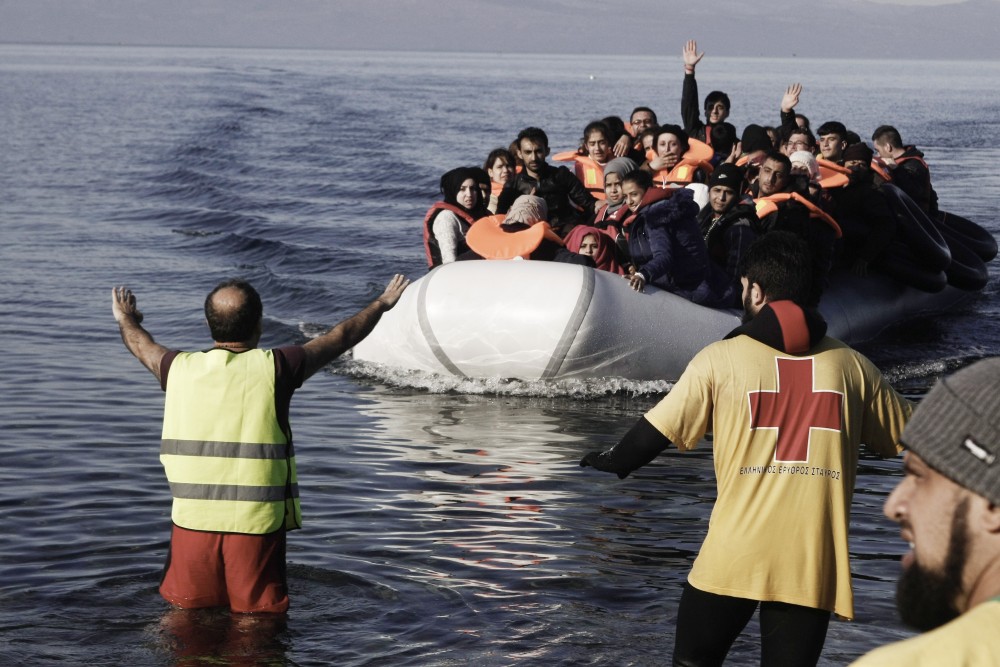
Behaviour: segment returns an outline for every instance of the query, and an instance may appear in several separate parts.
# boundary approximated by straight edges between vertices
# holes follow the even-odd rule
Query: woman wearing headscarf
[[[525,259],[564,262],[594,266],[593,260],[586,256],[577,254],[566,249],[564,241],[553,231],[546,220],[548,209],[544,199],[533,195],[521,195],[511,205],[506,215],[493,215],[476,221],[469,233],[467,239],[470,251],[459,259]]]
[[[591,257],[595,263],[596,268],[621,275],[626,274],[616,256],[616,251],[614,241],[606,232],[594,227],[580,225],[572,229],[565,239],[566,249],[577,254]]]
[[[445,173],[440,179],[440,189],[443,199],[430,208],[424,219],[424,242],[429,268],[455,261],[458,255],[468,250],[465,237],[476,218],[482,198],[476,172],[469,168],[461,167]]]
[[[604,169],[604,179],[606,202],[596,213],[592,226],[604,231],[613,242],[613,250],[615,254],[615,261],[619,267],[628,264],[628,244],[623,230],[632,214],[625,202],[625,197],[622,188],[622,182],[624,177],[638,168],[638,164],[632,159],[625,157],[621,157],[610,160]]]

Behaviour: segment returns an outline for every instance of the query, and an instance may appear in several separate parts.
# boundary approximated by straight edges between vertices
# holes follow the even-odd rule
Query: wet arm
[[[112,291],[112,300],[113,314],[118,324],[123,342],[129,351],[159,380],[160,376],[160,363],[168,349],[156,343],[151,334],[141,326],[142,314],[137,308],[135,295],[130,290],[124,287],[115,287]]]
[[[303,346],[305,353],[305,370],[304,377],[307,378],[368,336],[381,318],[382,314],[393,308],[410,282],[404,276],[396,274],[388,284],[384,293],[355,315],[341,322],[324,334],[310,341]]]
[[[614,448],[601,452],[589,452],[580,462],[581,467],[592,466],[598,470],[616,473],[622,480],[633,471],[651,462],[670,445],[671,441],[657,430],[646,418],[642,416]]]

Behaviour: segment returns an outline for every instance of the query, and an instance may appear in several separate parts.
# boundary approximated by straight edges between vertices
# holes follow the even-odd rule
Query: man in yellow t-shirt
[[[910,413],[909,403],[898,395],[869,360],[839,341],[825,336],[826,324],[817,312],[799,305],[810,297],[812,257],[805,242],[789,232],[772,232],[755,241],[743,258],[741,276],[745,314],[743,325],[697,354],[668,395],[641,418],[612,450],[588,453],[580,463],[624,476],[652,460],[671,443],[683,451],[694,448],[710,428],[714,435],[713,445],[718,494],[705,541],[690,572],[679,606],[674,655],[674,665],[719,665],[759,605],[763,665],[815,665],[822,650],[831,612],[847,618],[854,617],[848,549],[848,524],[860,442],[884,457],[898,454],[898,438]]]
[[[1000,594],[1000,374],[1000,356],[978,362],[937,383],[920,405],[901,437],[907,451],[904,461],[905,476],[885,502],[885,514],[900,525],[902,538],[910,543],[911,550],[902,558],[903,572],[897,589],[897,607],[904,623],[928,633],[877,649],[854,663],[857,667],[965,665],[1000,665]]]

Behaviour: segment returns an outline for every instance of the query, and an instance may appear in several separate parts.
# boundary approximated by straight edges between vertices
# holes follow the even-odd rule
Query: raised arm
[[[122,286],[112,288],[112,304],[113,314],[119,326],[122,339],[127,349],[159,380],[160,376],[160,362],[168,350],[163,346],[156,343],[151,335],[141,325],[143,317],[136,304],[136,298],[132,291]]]
[[[682,88],[681,105],[681,114],[684,130],[692,135],[698,132],[703,126],[700,116],[700,112],[697,83],[695,79],[695,67],[705,55],[697,52],[697,45],[695,40],[690,40],[685,43],[682,54],[685,74]]]
[[[801,83],[794,83],[787,88],[782,98],[780,108],[780,119],[782,128],[797,125],[794,110],[798,103],[802,88]]]
[[[375,327],[383,313],[395,306],[403,292],[411,282],[403,276],[397,273],[390,281],[382,294],[357,314],[341,322],[324,334],[303,345],[306,355],[305,378],[307,378],[365,338]]]

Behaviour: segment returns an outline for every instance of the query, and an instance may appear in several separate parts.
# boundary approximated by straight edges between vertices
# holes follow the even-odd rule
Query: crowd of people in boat
[[[893,125],[881,125],[871,135],[871,145],[837,119],[824,122],[814,132],[807,117],[795,111],[803,87],[793,83],[782,94],[777,126],[749,124],[739,132],[727,119],[732,108],[727,94],[714,90],[705,97],[701,118],[695,69],[703,56],[692,39],[683,48],[684,73],[681,104],[681,124],[663,123],[649,106],[633,108],[627,122],[614,114],[586,124],[577,150],[551,156],[553,161],[572,163],[563,167],[550,164],[549,138],[540,127],[523,128],[509,146],[490,151],[481,167],[460,167],[446,172],[439,181],[442,200],[432,205],[424,220],[424,243],[429,267],[469,259],[532,259],[582,264],[624,275],[638,292],[650,284],[709,307],[737,307],[741,293],[737,267],[746,248],[761,234],[787,229],[807,240],[814,254],[814,303],[818,301],[833,266],[839,263],[859,276],[879,267],[879,259],[897,236],[897,221],[885,192],[886,183],[898,189],[928,216],[937,216],[937,199],[922,152],[905,142]],[[691,183],[705,184],[708,199],[699,207]]]

